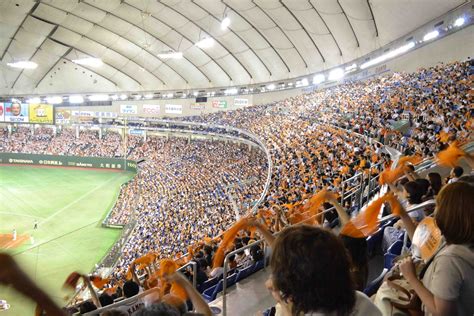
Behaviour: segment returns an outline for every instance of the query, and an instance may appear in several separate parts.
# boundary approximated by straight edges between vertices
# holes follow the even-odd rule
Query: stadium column
[[[31,135],[34,135],[35,133],[35,125],[33,124],[30,125],[31,131]]]
[[[148,141],[147,140],[147,130],[144,130],[143,132],[144,142]]]
[[[8,136],[10,137],[12,133],[12,126],[10,123],[7,127],[8,131]]]
[[[80,126],[76,125],[76,129],[75,133],[76,135],[76,139],[80,138],[79,137],[79,127]]]
[[[103,129],[101,126],[99,129],[99,139],[102,139],[103,137],[102,138],[103,134]]]

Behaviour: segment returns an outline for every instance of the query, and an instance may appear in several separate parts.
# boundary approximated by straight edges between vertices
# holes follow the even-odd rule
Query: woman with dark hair
[[[421,281],[417,278],[414,265],[411,258],[403,259],[400,264],[400,269],[403,275],[410,284],[422,302],[425,315],[474,315],[474,309],[474,186],[468,183],[456,182],[444,187],[439,193],[436,200],[436,208],[434,216],[436,223],[447,243],[435,254]],[[401,217],[409,235],[412,240],[415,230],[415,225],[405,211]]]
[[[285,316],[317,313],[321,315],[382,315],[376,306],[362,293],[355,290],[355,285],[350,271],[351,267],[350,259],[341,240],[331,232],[324,229],[306,225],[298,225],[284,229],[274,241],[270,240],[273,245],[273,252],[271,260],[272,275],[266,284],[273,296],[277,301],[277,315]]]
[[[429,182],[430,182],[430,187],[429,194],[433,197],[437,196],[442,187],[442,179],[440,174],[435,172],[430,172],[432,173],[428,173],[427,177]]]

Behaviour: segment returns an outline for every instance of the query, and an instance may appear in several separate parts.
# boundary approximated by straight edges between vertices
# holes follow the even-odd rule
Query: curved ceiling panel
[[[0,0],[0,50],[1,64],[0,93],[16,94],[102,91],[106,92],[223,87],[287,79],[321,71],[352,60],[371,52],[466,2],[462,0],[439,0],[423,1],[401,0],[142,0],[110,0],[106,1],[84,0],[74,1],[52,0]],[[76,65],[71,60],[85,57],[101,58],[104,64],[98,68]],[[5,65],[11,61],[30,60],[40,65],[34,70],[13,69]],[[182,52],[182,59],[163,59],[162,54],[169,52]],[[207,47],[196,44],[204,38],[212,38],[213,43]],[[71,72],[71,85],[64,84],[67,71]],[[220,26],[225,17],[231,20],[227,29]]]

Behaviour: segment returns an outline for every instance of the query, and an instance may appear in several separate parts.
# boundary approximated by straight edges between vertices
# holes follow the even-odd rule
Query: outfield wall
[[[25,165],[34,165],[58,167],[87,168],[105,169],[114,170],[122,170],[136,172],[137,170],[137,165],[135,161],[116,158],[88,157],[67,156],[51,155],[30,154],[16,153],[0,153],[0,164]]]

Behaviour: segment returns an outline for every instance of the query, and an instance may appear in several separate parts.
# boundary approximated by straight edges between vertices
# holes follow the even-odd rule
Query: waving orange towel
[[[444,150],[440,152],[436,155],[438,164],[442,166],[452,167],[456,167],[458,164],[460,158],[464,156],[466,156],[466,152],[460,148],[458,146],[457,142],[453,142]]]

